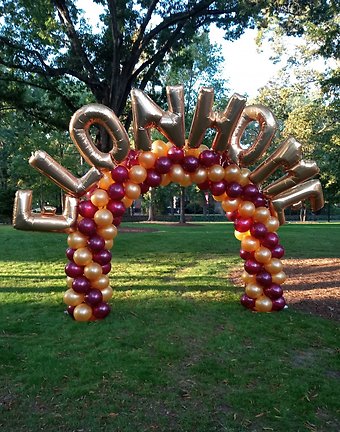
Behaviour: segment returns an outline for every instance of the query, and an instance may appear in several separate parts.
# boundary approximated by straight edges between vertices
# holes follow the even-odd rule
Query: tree
[[[246,27],[266,26],[270,17],[274,16],[290,32],[296,28],[299,33],[304,32],[304,24],[310,22],[317,27],[327,16],[337,13],[327,0],[295,2],[270,1],[176,0],[123,0],[94,0],[103,8],[98,20],[98,28],[94,30],[87,22],[83,11],[75,0],[37,0],[33,2],[24,0],[3,0],[0,6],[0,41],[1,45],[0,62],[1,100],[9,102],[26,114],[66,130],[69,117],[85,100],[97,101],[113,109],[118,116],[125,115],[126,127],[130,125],[131,117],[125,110],[132,85],[144,89],[149,82],[154,80],[159,67],[169,61],[180,48],[189,45],[200,29],[207,30],[212,22],[225,31],[225,38],[231,40],[238,38]],[[56,103],[61,110],[54,110]],[[28,88],[36,91],[27,93]]]

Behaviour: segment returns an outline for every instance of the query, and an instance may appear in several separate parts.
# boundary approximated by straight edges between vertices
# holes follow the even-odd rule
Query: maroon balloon
[[[75,278],[72,283],[72,289],[78,293],[83,293],[83,294],[87,292],[91,289],[91,284],[89,280],[85,277],[84,276],[80,276],[80,277]]]
[[[276,246],[271,249],[272,257],[277,258],[282,258],[284,255],[285,251],[283,246],[279,244],[276,245]]]
[[[179,164],[183,161],[185,153],[184,152],[182,149],[175,146],[174,146],[169,149],[167,154],[169,159],[174,163]]]
[[[65,271],[66,275],[72,278],[75,278],[83,275],[83,273],[84,267],[80,266],[79,266],[73,262],[68,262],[65,266]]]
[[[244,264],[244,268],[248,274],[255,274],[259,273],[262,269],[262,265],[255,260],[253,259],[248,259]]]
[[[127,168],[121,165],[118,165],[117,167],[112,170],[111,169],[111,174],[112,178],[115,182],[122,183],[128,180],[129,176],[129,172]]]
[[[84,234],[88,236],[94,235],[96,232],[97,227],[96,224],[93,219],[87,218],[83,218],[85,219],[80,220],[77,225],[79,231]]]
[[[267,233],[268,232],[266,227],[263,223],[257,222],[253,224],[250,229],[250,232],[252,236],[258,239],[260,239],[264,238]]]
[[[279,298],[282,297],[283,293],[283,291],[282,287],[278,284],[272,283],[269,287],[264,290],[264,292],[270,299],[274,300]]]
[[[268,232],[265,236],[261,241],[262,245],[270,249],[274,248],[278,243],[279,239],[279,238],[277,234],[272,232]]]
[[[185,156],[182,162],[182,166],[185,171],[189,173],[195,172],[199,166],[199,162],[197,158],[193,156]]]
[[[247,184],[249,185],[244,186],[243,191],[243,198],[246,200],[250,200],[250,201],[258,196],[259,192],[258,187],[252,184]]]
[[[256,207],[265,207],[267,203],[266,204],[266,200],[263,196],[259,195],[257,196],[251,200],[255,206]]]
[[[245,294],[243,294],[240,301],[243,306],[249,309],[253,309],[255,306],[255,299],[253,299],[249,297]]]
[[[111,261],[112,255],[110,251],[106,249],[104,249],[99,252],[94,254],[93,256],[93,260],[103,266],[103,265],[107,264]]]
[[[108,263],[102,266],[102,273],[104,274],[108,274],[111,270],[112,266],[111,263]]]
[[[268,287],[271,286],[272,282],[272,276],[269,272],[265,271],[261,271],[261,272],[257,274],[256,279],[257,283],[258,283],[264,287]]]
[[[67,258],[71,261],[73,260],[73,254],[74,256],[75,249],[71,248],[67,248],[66,250],[66,254]]]
[[[147,176],[144,183],[148,186],[151,187],[158,187],[162,179],[160,174],[154,169],[148,169],[147,172]]]
[[[96,318],[101,319],[105,318],[110,312],[111,310],[111,308],[108,303],[104,302],[102,302],[95,306],[93,310],[93,314]]]
[[[85,302],[89,305],[93,307],[98,305],[102,302],[103,298],[102,292],[98,289],[92,289],[88,291],[85,296]]]
[[[98,235],[93,235],[88,241],[88,247],[94,252],[98,252],[105,248],[105,239]]]
[[[246,251],[242,249],[240,249],[240,254],[239,252],[240,257],[244,260],[253,259],[254,257],[254,253],[252,252]]]
[[[125,212],[126,209],[125,208],[124,204],[120,201],[114,201],[110,200],[106,207],[112,214],[114,217],[118,217],[122,216]]]
[[[234,227],[236,231],[241,232],[247,232],[251,227],[253,223],[253,222],[252,218],[242,218],[238,217],[234,222]]]
[[[172,162],[169,157],[166,157],[162,156],[157,159],[155,163],[155,170],[160,174],[165,174],[169,172],[171,168],[172,164]]]
[[[150,187],[150,186],[145,183],[141,183],[140,186],[141,190],[141,194],[144,194],[149,191]]]
[[[130,169],[132,166],[140,164],[139,163],[138,159],[139,153],[139,152],[135,150],[130,150],[124,163],[127,167],[128,168]]]
[[[115,225],[117,227],[121,224],[122,218],[123,217],[114,217],[113,219],[113,223],[112,221],[113,225]]]
[[[197,185],[199,189],[204,191],[209,189],[210,188],[210,184],[209,180],[207,180],[199,184],[197,184]]]
[[[66,310],[69,315],[74,319],[74,317],[73,313],[75,308],[75,306],[71,306],[69,305]]]
[[[239,183],[235,182],[232,182],[227,185],[226,191],[229,197],[234,198],[236,198],[242,195],[243,189],[243,188]]]
[[[275,311],[279,311],[283,309],[286,305],[286,301],[285,301],[284,297],[280,297],[280,298],[273,300],[272,301],[272,310]]]
[[[112,200],[114,200],[118,201],[125,197],[125,191],[124,186],[120,183],[114,183],[110,185],[108,189],[108,194]]]
[[[215,196],[219,196],[223,194],[226,190],[226,186],[224,181],[219,181],[217,182],[211,182],[210,185],[210,189],[211,193]]]
[[[239,219],[239,214],[237,210],[235,210],[231,212],[226,212],[226,217],[227,217],[229,221],[235,221],[238,217]]]
[[[211,150],[204,150],[199,156],[199,162],[202,166],[206,167],[210,167],[215,164],[219,164],[219,160],[220,158],[218,154]]]
[[[98,207],[93,204],[90,200],[86,201],[81,201],[78,206],[78,210],[79,214],[85,218],[93,218],[94,214],[98,211]]]

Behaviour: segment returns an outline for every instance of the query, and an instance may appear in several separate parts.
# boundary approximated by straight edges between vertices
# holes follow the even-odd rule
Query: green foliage
[[[253,314],[239,306],[240,289],[230,285],[227,274],[240,262],[236,253],[239,243],[234,237],[232,223],[195,225],[188,228],[163,225],[151,225],[159,231],[145,233],[119,233],[114,250],[112,284],[115,289],[111,315],[101,322],[76,323],[63,314],[62,296],[65,289],[64,258],[66,235],[15,231],[9,227],[0,226],[0,242],[7,245],[0,262],[0,359],[1,426],[4,430],[33,432],[41,429],[47,432],[78,430],[91,431],[111,430],[126,432],[143,430],[208,432],[226,429],[231,432],[250,430],[303,430],[312,425],[315,430],[335,431],[339,429],[338,411],[339,389],[338,327],[335,322],[296,312],[292,308],[276,314]],[[280,228],[281,243],[288,249],[288,256],[307,257],[338,256],[339,224],[295,225]]]

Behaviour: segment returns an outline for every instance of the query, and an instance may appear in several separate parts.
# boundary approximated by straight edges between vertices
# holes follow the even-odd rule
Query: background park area
[[[241,306],[239,300],[243,290],[237,280],[241,270],[241,261],[238,255],[239,242],[234,237],[232,223],[225,223],[156,224],[144,223],[122,224],[113,249],[111,284],[114,289],[111,314],[104,320],[90,323],[77,323],[64,313],[62,297],[66,288],[64,275],[66,235],[16,231],[10,226],[0,226],[0,239],[3,249],[0,265],[0,326],[1,330],[0,427],[9,431],[164,431],[339,431],[339,305],[340,223],[285,224],[279,231],[280,239],[286,250],[284,265],[290,279],[283,285],[289,308],[277,313],[253,313]]]

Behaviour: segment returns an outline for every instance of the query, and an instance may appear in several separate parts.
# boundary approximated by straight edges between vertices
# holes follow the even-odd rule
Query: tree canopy
[[[123,114],[132,85],[143,90],[159,71],[159,67],[171,59],[174,53],[190,44],[199,30],[207,31],[210,24],[214,23],[225,31],[225,38],[231,40],[238,38],[247,27],[265,27],[272,16],[289,33],[304,33],[307,22],[317,26],[336,11],[333,3],[326,0],[291,2],[255,0],[251,1],[195,0],[93,0],[102,7],[102,12],[98,18],[98,28],[94,29],[87,21],[79,0],[2,0],[0,7],[0,83],[0,100],[5,101],[29,115],[60,128],[66,128],[70,115],[83,104],[89,101],[96,101],[112,108],[119,117]],[[57,104],[59,110],[52,110]]]

